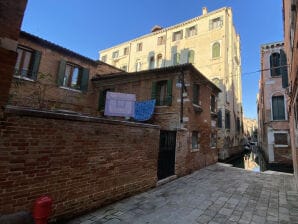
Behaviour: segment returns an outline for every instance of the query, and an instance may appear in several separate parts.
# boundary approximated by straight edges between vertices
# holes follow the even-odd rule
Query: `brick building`
[[[298,84],[298,52],[297,48],[298,38],[297,26],[298,20],[297,14],[298,6],[298,0],[283,0],[283,15],[284,31],[284,35],[285,51],[287,55],[288,72],[288,83],[286,79],[285,83],[287,98],[289,121],[291,141],[291,147],[293,162],[294,172],[297,185],[298,183],[298,152],[297,154],[298,146]]]
[[[18,56],[14,67],[13,80],[11,86],[8,104],[33,108],[56,110],[73,111],[87,114],[96,115],[97,111],[97,104],[98,92],[94,91],[93,87],[90,80],[93,76],[104,73],[112,73],[122,71],[118,69],[99,61],[95,61],[79,54],[40,38],[28,33],[20,31],[19,43],[17,48]]]
[[[259,82],[258,111],[258,133],[260,145],[269,163],[285,164],[292,165],[291,147],[289,131],[289,127],[287,107],[287,100],[286,90],[283,86],[283,78],[281,77],[287,76],[287,62],[286,55],[284,51],[284,42],[278,42],[261,45],[261,77]]]
[[[160,179],[176,174],[180,176],[187,174],[193,171],[211,164],[217,162],[218,158],[216,127],[217,125],[217,97],[220,89],[206,78],[191,64],[184,64],[175,66],[136,72],[99,76],[92,79],[92,81],[101,93],[102,98],[107,90],[116,92],[136,94],[136,101],[142,101],[152,99],[157,99],[153,118],[148,123],[156,124],[161,127],[159,159],[158,171]],[[163,145],[163,139],[170,145]],[[163,167],[167,163],[169,167]],[[99,105],[101,109],[104,105]],[[101,100],[98,102],[105,102]]]

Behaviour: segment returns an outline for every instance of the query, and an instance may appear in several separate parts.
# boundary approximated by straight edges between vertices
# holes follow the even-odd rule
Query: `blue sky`
[[[57,44],[93,59],[98,59],[98,51],[137,37],[149,33],[152,27],[157,24],[163,27],[167,27],[194,17],[201,15],[202,11],[202,7],[206,7],[211,11],[225,6],[232,7],[235,27],[241,38],[242,76],[244,117],[257,118],[256,103],[256,95],[258,91],[258,87],[259,73],[257,72],[260,68],[260,45],[266,43],[274,42],[283,40],[282,7],[282,0],[178,0],[83,0],[28,0],[28,2],[22,26],[22,30]]]

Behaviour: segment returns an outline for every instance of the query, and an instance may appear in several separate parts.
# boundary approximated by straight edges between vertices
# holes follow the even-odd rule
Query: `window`
[[[182,39],[183,35],[183,31],[181,29],[180,31],[174,32],[172,37],[172,41],[176,41]]]
[[[200,147],[200,135],[198,131],[193,131],[192,134],[192,149],[199,149]]]
[[[142,48],[143,44],[141,43],[137,43],[137,52],[142,51]]]
[[[271,76],[274,77],[279,76],[281,74],[280,69],[280,54],[276,52],[270,55],[270,62]]]
[[[274,143],[275,145],[279,145],[288,146],[288,134],[286,133],[274,133]]]
[[[188,53],[188,57],[187,61],[188,63],[192,63],[193,65],[194,61],[194,57],[195,53],[193,50],[190,50]]]
[[[193,26],[186,29],[186,35],[185,33],[187,39],[188,36],[189,37],[193,36],[197,34],[197,26]]]
[[[272,116],[273,120],[285,120],[285,109],[284,100],[284,96],[273,96],[272,99]]]
[[[149,59],[149,69],[153,69],[155,64],[154,56],[151,56]]]
[[[157,68],[161,68],[162,66],[162,54],[158,54],[157,57]]]
[[[136,71],[140,71],[141,69],[141,61],[139,60],[136,61],[136,66],[135,67]]]
[[[197,84],[193,84],[193,104],[200,105],[200,86]]]
[[[210,30],[222,27],[223,23],[223,17],[219,17],[215,18],[211,20],[210,19],[209,26],[209,30]]]
[[[165,36],[159,36],[157,40],[157,45],[161,45],[165,44]]]
[[[210,147],[212,148],[216,148],[217,140],[216,133],[211,133],[210,138]]]
[[[69,88],[74,89],[85,91],[87,91],[89,79],[89,69],[84,68],[79,66],[75,64],[70,63],[63,60],[60,63],[58,74],[58,85],[61,86]]]
[[[282,85],[283,89],[284,88],[288,87],[289,83],[288,85],[288,71],[287,58],[285,52],[282,50],[280,50],[281,66],[282,83]]]
[[[41,52],[32,50],[32,49],[27,48],[23,47],[18,47],[17,49],[18,57],[17,55],[17,60],[15,66],[15,71],[14,76],[23,77],[31,79],[36,80],[40,61],[41,56]]]
[[[216,111],[216,97],[213,95],[211,95],[210,100],[210,109],[212,113],[215,113]]]
[[[220,57],[220,43],[219,42],[215,42],[212,46],[212,58],[216,58]]]
[[[119,57],[119,51],[117,50],[118,51],[114,51],[112,54],[112,58],[115,59]]]
[[[225,127],[226,129],[230,129],[230,112],[229,111],[225,111]]]
[[[222,113],[221,109],[219,109],[217,115],[217,126],[218,128],[222,128]]]
[[[173,65],[177,65],[180,64],[180,53],[175,53],[173,56]]]
[[[161,81],[153,82],[152,85],[152,99],[156,99],[156,105],[159,106],[166,105],[170,106],[172,102],[172,80],[163,80]]]
[[[101,61],[106,62],[107,60],[107,55],[103,55],[101,58]]]
[[[237,129],[237,132],[240,133],[241,127],[240,119],[237,117],[237,121],[236,125]]]
[[[129,47],[125,47],[123,51],[123,55],[128,55],[129,53]]]

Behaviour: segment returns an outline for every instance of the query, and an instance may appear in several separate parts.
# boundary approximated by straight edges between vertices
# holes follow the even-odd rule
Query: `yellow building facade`
[[[100,51],[100,60],[129,72],[168,66],[172,66],[178,64],[191,63],[202,73],[217,85],[222,91],[219,95],[217,104],[218,108],[218,125],[217,147],[224,150],[223,157],[228,157],[239,147],[242,137],[242,96],[241,73],[240,38],[236,32],[233,21],[232,9],[226,7],[210,12],[204,7],[202,10],[202,15],[167,28],[163,28],[159,26],[154,26],[149,34],[137,38]]]

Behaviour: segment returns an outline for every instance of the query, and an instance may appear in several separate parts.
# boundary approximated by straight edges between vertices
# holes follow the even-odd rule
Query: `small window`
[[[159,36],[157,40],[157,45],[161,45],[165,44],[165,36]]]
[[[215,42],[212,46],[212,58],[216,58],[220,57],[220,43],[219,42]]]
[[[212,113],[216,113],[216,97],[213,95],[211,95],[210,100],[210,109]]]
[[[107,62],[107,55],[103,55],[101,58],[102,63],[103,62]]]
[[[162,66],[162,54],[158,54],[157,57],[157,63],[156,67],[159,68],[163,67]]]
[[[225,111],[225,127],[226,129],[230,129],[230,112],[229,111]]]
[[[275,145],[279,145],[288,146],[288,137],[287,133],[274,133],[274,143]]]
[[[154,69],[155,62],[154,57],[155,56],[151,56],[149,59],[149,69]]]
[[[284,96],[273,96],[272,99],[272,116],[273,120],[285,120],[285,109],[284,100]]]
[[[183,37],[183,32],[181,29],[180,31],[174,32],[172,37],[172,41],[176,41],[182,39]]]
[[[221,28],[223,24],[223,17],[218,17],[216,18],[215,18],[211,20],[210,20],[209,24],[209,28],[210,30],[218,28]]]
[[[173,65],[177,65],[180,64],[180,53],[175,53],[173,56]]]
[[[200,105],[200,85],[198,84],[193,84],[193,104]]]
[[[118,51],[114,51],[112,54],[112,58],[115,59],[119,57],[119,51],[117,50]]]
[[[17,55],[17,60],[15,66],[15,71],[14,76],[21,77],[23,77],[36,80],[35,79],[37,78],[37,74],[41,56],[41,52],[32,50],[32,49],[27,48],[23,47],[18,47],[17,49],[18,57]]]
[[[186,35],[185,33],[187,39],[188,36],[189,37],[193,36],[197,34],[197,26],[192,26],[188,28],[186,28]]]
[[[128,55],[129,53],[129,47],[125,47],[123,51],[123,55]]]
[[[142,51],[142,49],[143,43],[137,43],[137,52]]]
[[[192,149],[199,149],[200,147],[200,135],[198,131],[193,131],[192,134]]]

